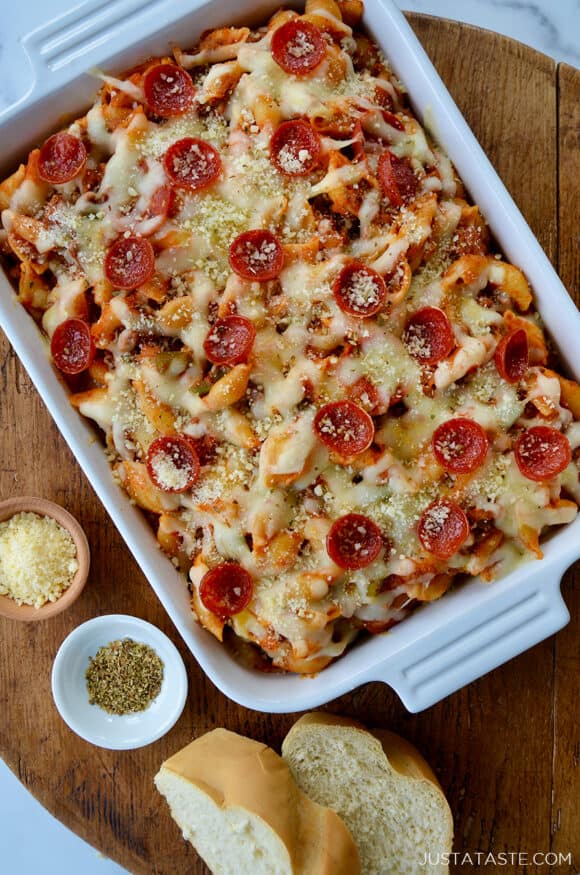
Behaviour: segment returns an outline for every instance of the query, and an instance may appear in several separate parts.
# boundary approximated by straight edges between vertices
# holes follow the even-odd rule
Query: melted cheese
[[[180,117],[163,120],[146,115],[141,82],[104,79],[134,105],[118,117],[100,100],[68,131],[85,139],[93,182],[86,188],[82,176],[54,189],[28,174],[14,192],[2,219],[8,232],[20,227],[32,260],[41,259],[49,290],[41,322],[47,335],[94,298],[113,328],[99,332],[99,358],[105,381],[78,397],[79,410],[103,429],[118,478],[136,502],[160,515],[159,540],[176,537],[196,593],[205,570],[227,560],[241,563],[254,578],[254,595],[247,609],[229,621],[238,635],[259,644],[278,666],[306,672],[341,654],[363,623],[378,629],[404,618],[419,584],[426,589],[437,574],[494,574],[507,571],[534,549],[529,534],[574,518],[575,504],[559,501],[561,490],[580,501],[578,466],[574,461],[551,484],[533,482],[520,473],[512,447],[520,429],[544,422],[538,410],[549,410],[549,425],[564,430],[574,451],[580,446],[580,426],[561,399],[559,380],[532,366],[518,385],[502,380],[493,361],[498,341],[507,331],[505,294],[490,299],[485,288],[506,286],[506,265],[481,258],[463,284],[450,287],[455,242],[467,205],[458,198],[455,169],[403,104],[404,89],[385,64],[356,72],[351,56],[356,46],[346,25],[339,25],[344,38],[315,70],[303,78],[287,75],[271,56],[271,32],[257,32],[247,40],[177,57],[196,69],[196,104]],[[185,493],[162,492],[150,483],[143,459],[157,436],[175,432],[216,441],[215,457],[203,463],[199,480]],[[168,216],[150,212],[157,193],[169,184],[163,159],[171,144],[188,137],[206,140],[220,153],[220,179],[202,191],[177,190]],[[364,456],[340,460],[319,441],[312,423],[321,405],[353,396],[374,415],[375,440]],[[454,417],[468,417],[484,427],[491,445],[481,467],[464,479],[444,472],[433,456],[432,439],[437,426]],[[468,513],[473,528],[463,548],[446,561],[434,559],[419,541],[417,527],[425,508],[442,495],[454,497]],[[332,522],[349,513],[364,513],[379,526],[387,546],[367,568],[339,569],[326,550]],[[155,281],[144,290],[125,292],[110,288],[102,268],[107,247],[119,236],[148,235],[155,252]],[[283,176],[270,160],[270,138],[279,121],[300,117],[322,130],[320,165],[304,176]],[[229,246],[240,233],[258,227],[274,232],[285,248],[285,264],[276,281],[250,283],[231,272]],[[355,319],[340,308],[332,288],[343,266],[361,260],[386,278],[385,307],[371,319]],[[433,368],[422,365],[404,339],[408,316],[425,306],[443,307],[452,325],[455,349]],[[215,319],[232,313],[251,319],[257,333],[247,364],[212,368],[203,345]],[[377,175],[378,155],[387,148],[413,171],[418,189],[397,206],[383,193]],[[184,477],[161,458],[157,479],[179,489]],[[377,103],[386,92],[396,112],[397,123]],[[493,552],[485,552],[485,532],[494,527],[497,536]],[[215,631],[221,622],[200,610],[200,619]],[[410,288],[396,286],[410,274]]]

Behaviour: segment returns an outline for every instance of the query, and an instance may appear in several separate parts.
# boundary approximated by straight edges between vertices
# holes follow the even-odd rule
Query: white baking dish
[[[418,712],[559,630],[570,619],[558,588],[564,571],[580,556],[580,520],[553,534],[545,544],[545,560],[524,565],[509,576],[490,585],[474,581],[423,608],[388,633],[362,642],[315,678],[260,673],[238,665],[225,649],[192,619],[186,584],[160,550],[144,517],[113,482],[107,461],[93,430],[68,404],[66,393],[48,363],[48,354],[34,323],[17,301],[6,278],[1,276],[0,322],[78,461],[174,623],[204,671],[227,696],[250,708],[271,712],[291,712],[315,707],[368,681],[380,680],[393,687],[409,710]],[[264,19],[280,5],[278,0],[259,0],[241,6],[236,0],[111,0],[99,8],[90,0],[64,16],[55,19],[22,39],[34,74],[26,94],[0,114],[1,171],[8,172],[31,146],[57,127],[60,118],[83,111],[94,96],[98,83],[84,72],[94,66],[121,72],[149,54],[165,54],[171,41],[188,47],[206,27]],[[533,235],[457,109],[402,14],[390,0],[367,0],[365,24],[378,40],[399,76],[406,84],[419,117],[434,120],[434,132],[451,157],[509,259],[524,268],[534,288],[539,309],[571,372],[580,378],[580,316]],[[47,11],[40,0],[28,0],[37,22],[47,18]]]

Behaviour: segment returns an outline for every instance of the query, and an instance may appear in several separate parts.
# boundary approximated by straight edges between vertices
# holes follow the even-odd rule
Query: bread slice
[[[165,762],[155,777],[156,787],[168,801],[172,815],[186,838],[193,844],[214,875],[360,875],[360,862],[357,847],[347,828],[335,812],[310,800],[299,790],[282,758],[265,745],[224,729],[216,729],[200,737]]]
[[[313,713],[300,718],[283,741],[282,754],[300,788],[313,800],[333,808],[348,826],[357,843],[361,857],[362,875],[419,875],[448,872],[448,864],[440,856],[451,853],[453,826],[451,811],[435,775],[425,761],[410,743],[388,731],[368,732],[357,722],[325,713]]]

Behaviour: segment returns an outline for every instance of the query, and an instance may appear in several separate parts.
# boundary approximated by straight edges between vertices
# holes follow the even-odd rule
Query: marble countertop
[[[525,43],[554,58],[580,68],[580,0],[396,0],[403,9],[459,20],[501,33]]]
[[[124,870],[102,856],[56,821],[34,800],[0,760],[0,856],[3,872],[24,875],[79,875],[120,875]],[[580,0],[397,0],[402,7],[409,10],[463,21],[499,32],[528,44],[560,61],[580,67]],[[31,30],[31,9],[39,0],[22,0],[11,6],[10,19],[3,18],[0,40],[0,110],[21,94],[23,50],[15,37]],[[77,4],[74,0],[45,0],[46,20],[62,13]],[[97,8],[103,5],[102,0],[88,0]],[[36,836],[34,843],[27,840],[30,835]]]

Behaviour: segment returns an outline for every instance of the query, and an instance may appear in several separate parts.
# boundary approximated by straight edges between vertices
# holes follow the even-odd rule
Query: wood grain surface
[[[256,714],[231,703],[206,679],[182,643],[67,448],[6,341],[0,340],[0,410],[2,417],[0,497],[36,493],[65,505],[83,524],[93,551],[90,581],[73,609],[47,622],[30,625],[0,620],[0,754],[31,792],[66,825],[136,875],[206,875],[207,869],[183,840],[151,782],[162,760],[204,731],[220,725],[251,735],[277,748],[296,716]],[[415,743],[433,765],[448,796],[455,817],[455,851],[528,855],[496,870],[507,873],[577,873],[580,866],[580,574],[569,571],[563,589],[573,619],[564,631],[420,715],[408,715],[395,694],[386,686],[372,683],[328,705],[329,710],[399,731]],[[478,29],[414,14],[410,20],[452,93],[571,293],[580,305],[580,72],[554,63],[546,57],[513,41]],[[164,740],[134,752],[110,752],[93,747],[75,736],[58,717],[50,692],[50,673],[53,659],[62,640],[78,624],[101,613],[134,613],[156,624],[174,640],[183,655],[189,675],[190,694],[183,716]],[[574,863],[546,866],[532,855],[552,851],[571,855]],[[455,866],[455,872],[497,871],[467,863]]]

